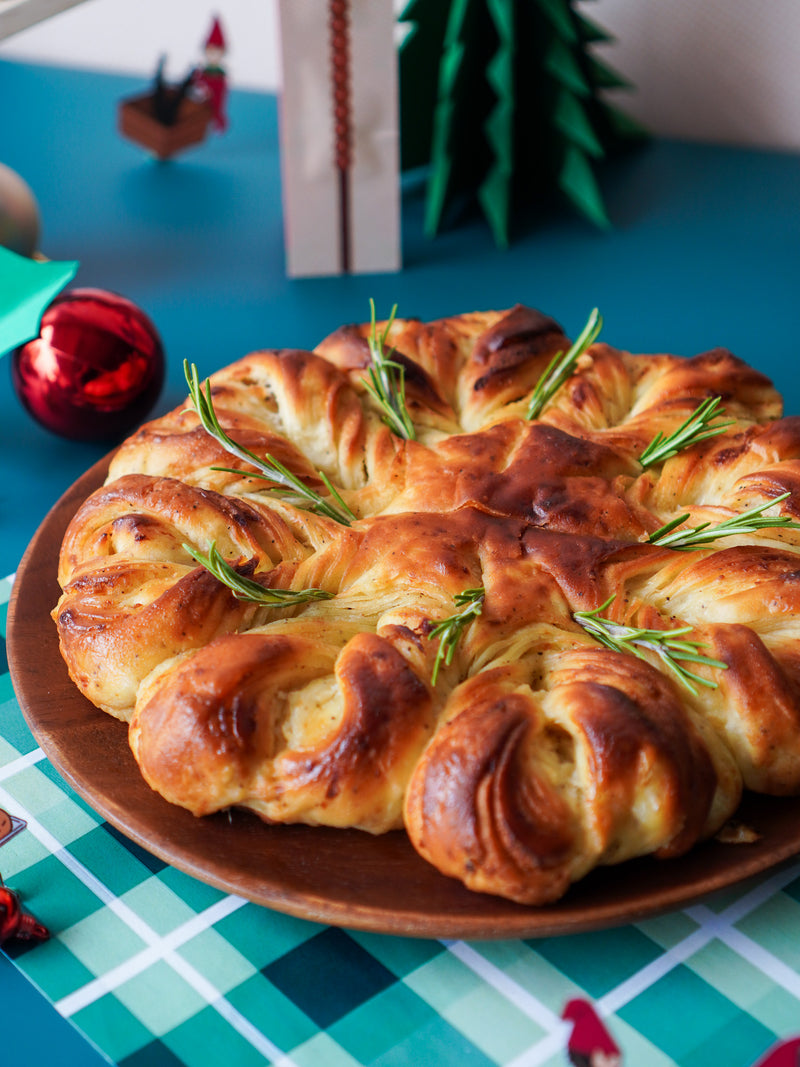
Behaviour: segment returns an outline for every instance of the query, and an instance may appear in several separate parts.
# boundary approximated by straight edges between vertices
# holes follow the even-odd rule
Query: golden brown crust
[[[266,820],[385,830],[404,824],[422,856],[472,888],[534,905],[555,899],[592,867],[644,854],[675,856],[716,831],[737,807],[743,786],[777,794],[800,793],[800,536],[792,529],[758,531],[685,553],[647,543],[662,524],[686,514],[686,527],[724,519],[790,491],[778,510],[800,519],[800,418],[781,418],[780,398],[765,377],[721,348],[690,358],[637,355],[595,342],[537,421],[526,419],[529,394],[553,356],[570,345],[559,324],[542,313],[518,306],[506,311],[469,313],[431,323],[397,319],[387,337],[404,375],[416,440],[404,441],[389,431],[363,383],[369,361],[369,325],[343,326],[311,352],[256,352],[210,377],[216,412],[231,436],[260,457],[274,456],[317,493],[329,478],[357,519],[348,527],[286,501],[249,464],[233,458],[203,430],[188,403],[143,427],[118,450],[105,485],[82,506],[66,534],[59,564],[63,593],[55,612],[63,654],[76,683],[98,706],[130,721],[131,746],[152,788],[199,815],[234,805],[249,806]],[[613,597],[604,614],[618,624],[660,630],[682,628],[724,667],[689,665],[711,686],[682,687],[653,649],[638,658],[605,648],[585,632],[574,613],[595,610]],[[263,585],[285,589],[322,588],[335,596],[286,609],[241,601],[193,561],[189,549],[207,552],[212,541],[232,567]],[[637,458],[657,432],[667,435],[713,395],[723,398],[727,430],[645,471]],[[486,599],[434,679],[436,622],[453,614],[455,595],[480,586]]]
[[[579,646],[552,657],[533,686],[520,663],[475,674],[455,690],[445,709],[445,721],[419,761],[407,793],[406,825],[417,850],[446,873],[462,879],[471,888],[501,893],[522,903],[541,904],[558,898],[570,883],[599,862],[615,862],[652,850],[663,856],[678,855],[718,827],[719,803],[728,811],[738,800],[740,786],[733,761],[720,742],[715,743],[680,702],[673,685],[641,661],[593,647]]]
[[[389,642],[372,633],[355,634],[342,649],[295,633],[252,633],[221,636],[194,655],[183,659],[148,686],[131,723],[131,744],[145,778],[167,798],[201,815],[234,805],[248,805],[269,821],[295,821],[383,832],[401,825],[404,784],[433,728],[428,689]]]
[[[59,630],[61,650],[73,680],[96,705],[120,718],[129,719],[142,680],[168,657],[202,647],[219,633],[238,628],[254,619],[254,606],[237,600],[207,572],[178,565],[128,562],[82,576],[67,585],[55,614]]]

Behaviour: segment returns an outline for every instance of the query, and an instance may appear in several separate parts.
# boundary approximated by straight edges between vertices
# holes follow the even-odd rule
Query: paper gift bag
[[[400,210],[397,57],[394,39],[395,24],[392,0],[281,0],[279,7],[283,73],[280,112],[281,157],[287,273],[292,276],[392,271],[400,268]]]

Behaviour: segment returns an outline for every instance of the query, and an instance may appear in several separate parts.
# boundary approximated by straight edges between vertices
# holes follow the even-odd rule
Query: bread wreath
[[[743,788],[779,795],[800,792],[800,536],[793,527],[726,537],[690,553],[647,542],[653,532],[683,513],[688,527],[721,520],[790,493],[774,507],[797,519],[800,481],[800,419],[781,417],[781,399],[766,377],[721,348],[693,357],[634,355],[596,341],[579,358],[572,374],[537,419],[526,418],[529,395],[555,355],[570,345],[558,323],[519,305],[511,310],[392,322],[386,336],[405,375],[406,401],[416,437],[407,441],[390,430],[364,383],[370,363],[369,325],[343,326],[312,351],[256,351],[210,377],[214,409],[226,433],[259,457],[272,456],[322,494],[326,477],[356,518],[348,526],[286,500],[204,430],[190,401],[130,436],[111,461],[107,482],[82,505],[65,533],[58,570],[63,594],[54,612],[65,662],[78,688],[100,708],[129,723],[131,749],[150,787],[199,816],[235,806],[250,808],[268,822],[354,827],[376,833],[404,827],[422,857],[471,888],[536,906],[555,900],[591,868],[641,855],[676,856],[717,831],[737,808]],[[710,684],[686,689],[655,654],[636,657],[602,646],[575,618],[609,603],[605,617],[620,625],[665,630],[684,628],[720,666],[695,665]],[[709,397],[721,397],[727,428],[645,471],[638,458],[656,433],[670,434]],[[191,556],[213,546],[236,571],[268,589],[324,589],[331,598],[280,608],[242,600]],[[465,589],[486,591],[446,663],[431,632]]]

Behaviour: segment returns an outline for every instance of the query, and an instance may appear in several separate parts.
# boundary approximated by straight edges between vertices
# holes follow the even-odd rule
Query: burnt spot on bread
[[[413,360],[399,351],[394,351],[391,358],[403,368],[404,374],[404,379],[409,405],[431,410],[440,414],[453,417],[453,411],[440,394],[431,376],[426,370]]]
[[[555,320],[539,311],[522,305],[517,304],[475,340],[472,358],[474,362],[481,365],[491,363],[495,354],[509,348],[526,347],[530,355],[535,355],[551,345],[554,335],[561,341],[565,340],[564,330]]]
[[[217,740],[219,753],[223,752],[231,745],[242,748],[248,745],[256,732],[259,708],[257,700],[253,694],[246,692],[235,692],[229,701],[218,705],[215,716],[210,716],[208,720],[209,735]]]
[[[129,513],[115,518],[111,525],[111,533],[115,540],[132,540],[137,544],[147,541],[157,535],[161,528],[161,523],[151,516],[134,513]]]
[[[572,382],[570,389],[570,401],[575,408],[580,411],[594,399],[595,395],[594,387],[585,378],[577,377]]]
[[[631,473],[633,469],[630,459],[613,448],[596,441],[576,436],[556,427],[540,423],[528,425],[513,456],[513,463],[526,468],[532,480],[541,476],[547,477],[552,474],[579,476],[585,474],[594,476],[599,475],[609,480],[618,475]]]
[[[686,362],[689,369],[715,372],[724,371],[724,376],[720,376],[721,380],[714,383],[717,388],[716,395],[720,395],[725,399],[736,394],[736,385],[760,386],[770,390],[772,383],[768,377],[736,356],[726,348],[718,346],[689,358]],[[725,378],[730,378],[732,382],[730,389],[725,388]]]
[[[422,633],[418,632],[403,624],[392,624],[381,629],[381,636],[392,644],[401,643],[411,644],[419,651],[424,650],[423,636],[427,636],[431,626],[430,620],[425,619],[422,624]]]
[[[324,354],[327,349],[336,352],[336,364],[344,370],[365,368],[370,364],[371,360],[368,339],[361,325],[349,324],[340,327],[329,336],[320,348]]]
[[[472,365],[481,371],[472,386],[473,392],[481,392],[497,379],[509,379],[520,366],[545,357],[549,360],[561,348],[567,348],[568,342],[562,329],[555,320],[533,309],[518,305],[477,338],[471,356]]]

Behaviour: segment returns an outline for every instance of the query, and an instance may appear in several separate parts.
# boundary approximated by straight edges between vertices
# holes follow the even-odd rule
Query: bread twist
[[[717,831],[736,809],[744,787],[778,795],[800,792],[800,531],[787,527],[729,536],[689,553],[648,541],[665,523],[687,513],[686,526],[714,523],[790,492],[777,506],[785,516],[800,518],[800,419],[781,418],[781,400],[768,379],[721,348],[692,358],[633,354],[595,342],[537,420],[526,418],[529,394],[567,338],[555,320],[519,305],[509,311],[392,322],[387,339],[405,373],[406,402],[417,436],[407,441],[392,433],[363,383],[371,360],[368,325],[342,327],[311,352],[257,352],[210,376],[214,408],[227,434],[260,458],[272,455],[322,496],[327,478],[356,518],[349,526],[299,506],[207,434],[190,402],[146,425],[124,443],[111,461],[107,483],[82,505],[64,537],[59,572],[63,593],[55,611],[63,656],[77,686],[99,707],[129,722],[131,748],[148,783],[170,801],[201,815],[233,806],[249,807],[266,820],[383,831],[404,826],[421,856],[471,888],[535,905],[553,901],[591,868],[645,854],[674,857]],[[708,685],[683,688],[655,651],[634,656],[602,646],[575,617],[613,598],[604,616],[617,625],[666,631],[685,627],[713,660],[692,665]],[[706,398],[721,396],[727,429],[645,470],[638,458],[656,433],[671,434]],[[214,546],[239,573],[270,589],[324,589],[331,598],[282,608],[242,600],[193,558]],[[453,612],[454,597],[476,587],[485,591],[482,606],[444,661],[430,631]]]

